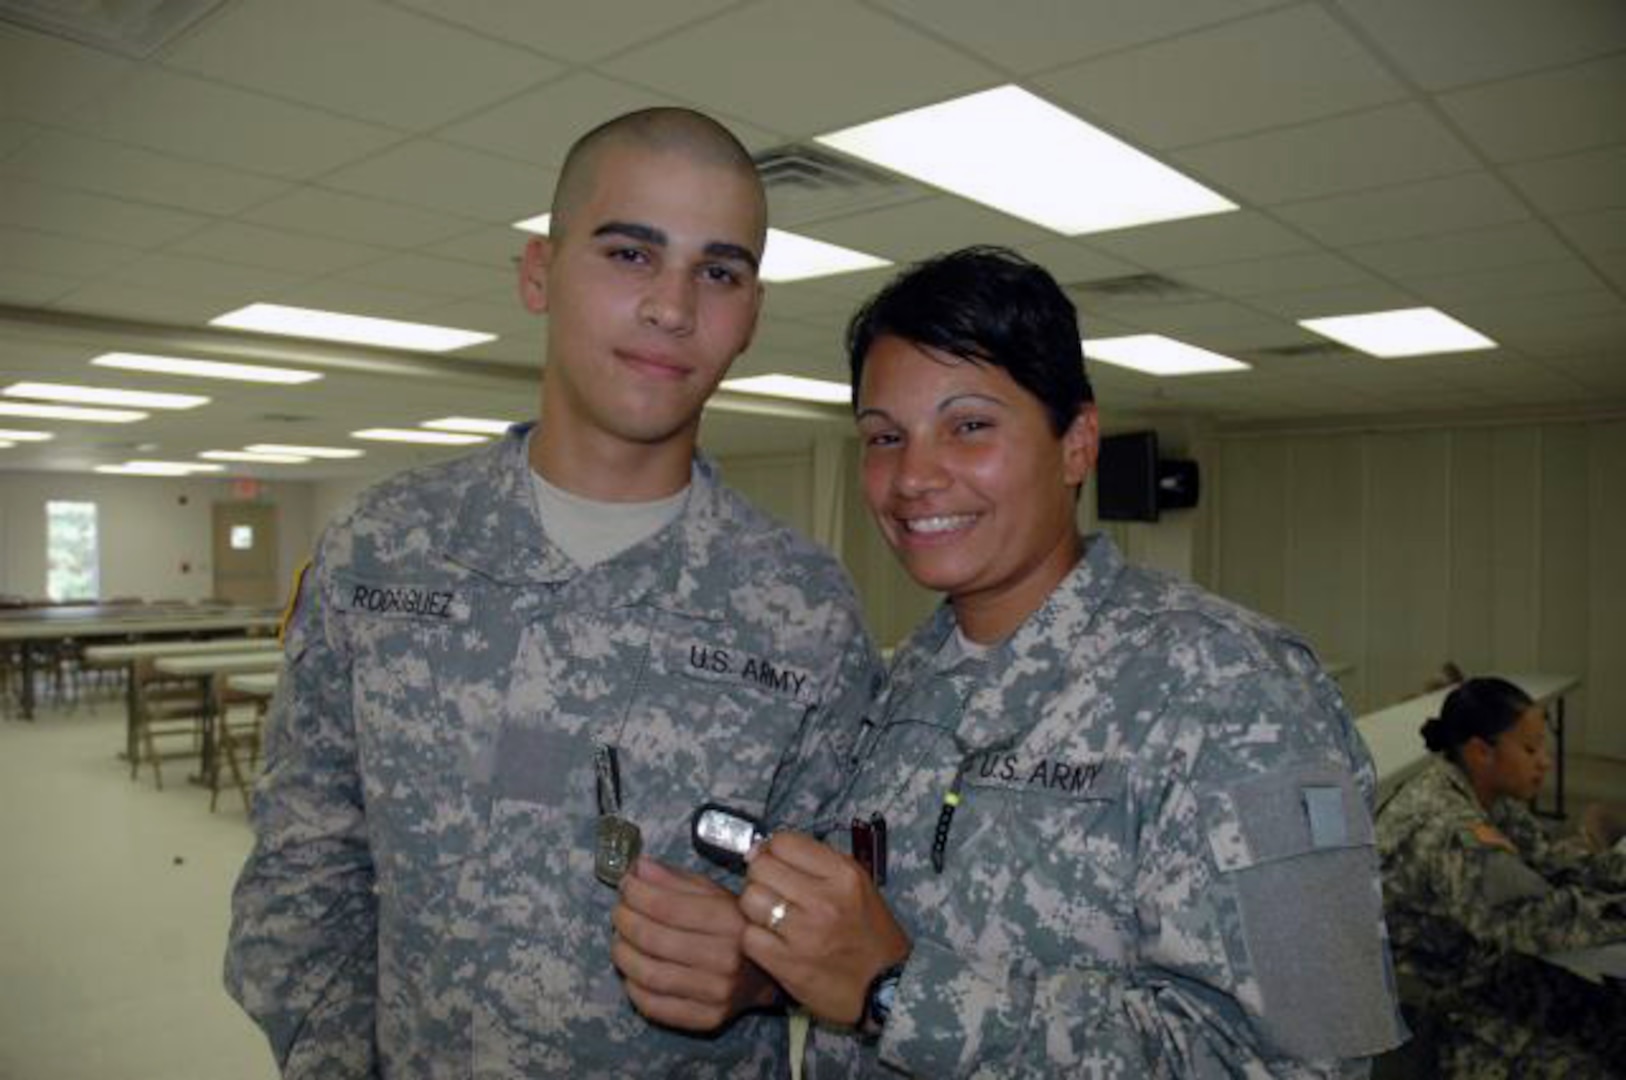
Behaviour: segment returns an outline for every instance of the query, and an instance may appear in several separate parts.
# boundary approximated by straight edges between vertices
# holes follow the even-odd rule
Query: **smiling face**
[[[633,140],[613,140],[594,150],[590,175],[554,237],[528,245],[522,291],[531,309],[548,314],[548,361],[544,372],[543,429],[549,438],[576,451],[645,449],[682,459],[685,475],[704,403],[752,337],[763,291],[757,276],[765,228],[765,207],[756,176],[679,149],[653,147]]]
[[[1075,523],[1075,492],[1094,463],[1097,432],[1094,408],[1087,405],[1060,438],[1041,403],[1000,367],[972,362],[886,334],[875,341],[866,355],[857,406],[865,498],[882,534],[914,581],[949,595],[962,630],[975,641],[1003,639],[1040,605],[1080,558],[1081,546]]]

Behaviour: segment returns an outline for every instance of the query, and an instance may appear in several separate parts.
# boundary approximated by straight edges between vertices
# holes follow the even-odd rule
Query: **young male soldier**
[[[609,958],[617,865],[641,829],[639,876],[682,895],[723,962],[704,1007],[721,1018],[773,995],[763,975],[738,960],[742,923],[731,894],[690,870],[689,814],[710,799],[786,816],[812,807],[773,806],[774,791],[830,788],[843,747],[802,745],[820,713],[861,708],[878,671],[848,581],[830,556],[750,508],[695,451],[701,408],[755,329],[767,210],[750,157],[721,125],[688,110],[652,109],[623,116],[587,134],[572,148],[555,191],[551,238],[529,243],[520,288],[530,310],[549,315],[540,421],[469,457],[403,474],[370,490],[324,533],[285,636],[286,661],[255,805],[256,846],[237,886],[226,974],[233,995],[265,1030],[286,1078],[782,1075],[784,1038],[778,1020],[752,1014],[702,1039],[650,1026],[629,1005]]]

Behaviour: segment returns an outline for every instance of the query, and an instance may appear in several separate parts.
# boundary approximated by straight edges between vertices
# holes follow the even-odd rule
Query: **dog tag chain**
[[[616,748],[607,744],[598,744],[594,751],[598,810],[595,855],[595,874],[599,880],[616,888],[641,851],[641,834],[638,826],[622,816],[619,768]]]

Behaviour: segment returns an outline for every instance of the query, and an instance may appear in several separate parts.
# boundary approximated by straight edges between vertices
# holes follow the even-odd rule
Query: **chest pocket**
[[[1124,927],[1129,921],[1126,768],[1122,762],[1102,757],[1077,758],[1036,756],[1015,750],[973,760],[968,767],[954,829],[965,836],[960,846],[951,839],[946,852],[947,865],[960,865],[999,917],[1021,928],[1021,934],[1006,935],[1034,960],[1087,967],[1115,966],[1124,960]]]
[[[390,887],[395,877],[461,861],[471,847],[480,822],[470,791],[485,727],[495,723],[507,670],[513,659],[511,638],[505,651],[489,617],[490,601],[462,582],[340,580],[331,601],[353,655],[351,698],[358,754],[381,885]]]
[[[819,704],[820,685],[813,670],[773,651],[740,643],[725,626],[686,620],[674,626],[657,627],[651,636],[647,667],[620,737],[627,811],[647,822],[652,833],[671,832],[679,845],[687,845],[687,811],[705,801],[720,801],[758,815],[763,812],[781,760],[794,749],[805,715]]]

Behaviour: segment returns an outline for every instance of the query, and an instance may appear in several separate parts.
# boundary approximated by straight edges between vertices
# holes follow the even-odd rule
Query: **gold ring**
[[[788,903],[781,898],[770,910],[767,927],[770,931],[778,933],[788,913]]]

